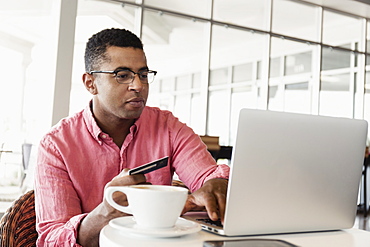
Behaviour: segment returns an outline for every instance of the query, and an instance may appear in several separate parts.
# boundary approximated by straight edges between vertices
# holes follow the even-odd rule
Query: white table
[[[352,228],[352,229],[325,232],[313,233],[288,234],[280,235],[267,235],[241,238],[221,237],[217,235],[203,231],[180,237],[170,238],[157,238],[139,237],[122,232],[108,225],[100,231],[100,247],[139,247],[143,246],[160,247],[174,247],[202,247],[205,240],[239,239],[248,238],[262,238],[279,239],[284,240],[301,247],[329,247],[333,246],[338,247],[370,247],[370,232]]]

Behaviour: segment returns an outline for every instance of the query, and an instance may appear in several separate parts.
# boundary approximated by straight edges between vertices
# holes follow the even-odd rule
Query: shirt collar
[[[92,107],[92,99],[86,107],[83,113],[83,117],[86,124],[87,128],[96,141],[98,141],[101,145],[102,143],[100,136],[104,133],[97,124],[92,112],[91,105]],[[130,128],[130,133],[132,133],[135,137],[135,134],[138,130],[141,122],[146,120],[141,120],[146,117],[142,117],[146,111],[146,107],[145,107],[141,115],[134,123]]]
[[[100,141],[99,136],[102,132],[98,125],[97,124],[95,119],[93,115],[91,110],[92,100],[91,100],[83,112],[83,117],[87,128],[91,135],[100,143],[101,143],[101,139]]]

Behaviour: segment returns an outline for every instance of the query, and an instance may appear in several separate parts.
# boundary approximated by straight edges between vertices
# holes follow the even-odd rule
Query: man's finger
[[[217,202],[217,198],[215,198],[214,194],[208,194],[207,196],[203,198],[204,200],[205,207],[209,217],[210,217],[211,220],[215,221],[219,219],[219,210]]]
[[[217,198],[218,204],[219,213],[220,219],[223,225],[225,212],[226,206],[226,195],[222,194],[219,194]]]
[[[127,171],[123,170],[120,174],[113,178],[106,186],[106,187],[111,186],[126,186],[140,184],[145,184],[146,182],[146,178],[143,174],[129,175],[124,175],[126,174],[128,170],[127,168]]]
[[[128,168],[124,168],[116,177],[122,177],[130,175],[129,174],[128,171],[130,170]]]

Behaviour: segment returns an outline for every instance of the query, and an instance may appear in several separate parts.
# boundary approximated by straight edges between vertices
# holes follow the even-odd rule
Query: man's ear
[[[84,73],[82,77],[85,88],[93,95],[96,95],[98,91],[97,90],[96,85],[94,81],[95,81],[95,77],[93,75],[86,73]]]

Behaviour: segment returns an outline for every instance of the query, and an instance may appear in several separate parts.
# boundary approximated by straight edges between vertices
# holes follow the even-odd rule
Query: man
[[[111,219],[127,215],[112,208],[103,198],[104,188],[110,186],[121,186],[145,183],[171,185],[173,173],[176,172],[192,193],[188,199],[183,212],[195,209],[206,209],[211,219],[216,220],[224,216],[229,168],[225,165],[217,165],[198,136],[188,127],[182,123],[169,112],[146,106],[150,82],[154,79],[156,72],[149,70],[142,44],[139,38],[127,30],[119,29],[106,29],[92,36],[87,43],[85,54],[85,62],[86,72],[83,76],[83,82],[86,88],[94,97],[87,108],[71,117],[61,120],[40,142],[36,172],[35,193],[35,200],[37,220],[37,230],[39,234],[37,246],[98,246],[99,232]],[[163,157],[169,155],[169,166],[144,175],[127,175],[127,170]],[[114,200],[127,206],[126,196],[121,195]]]

